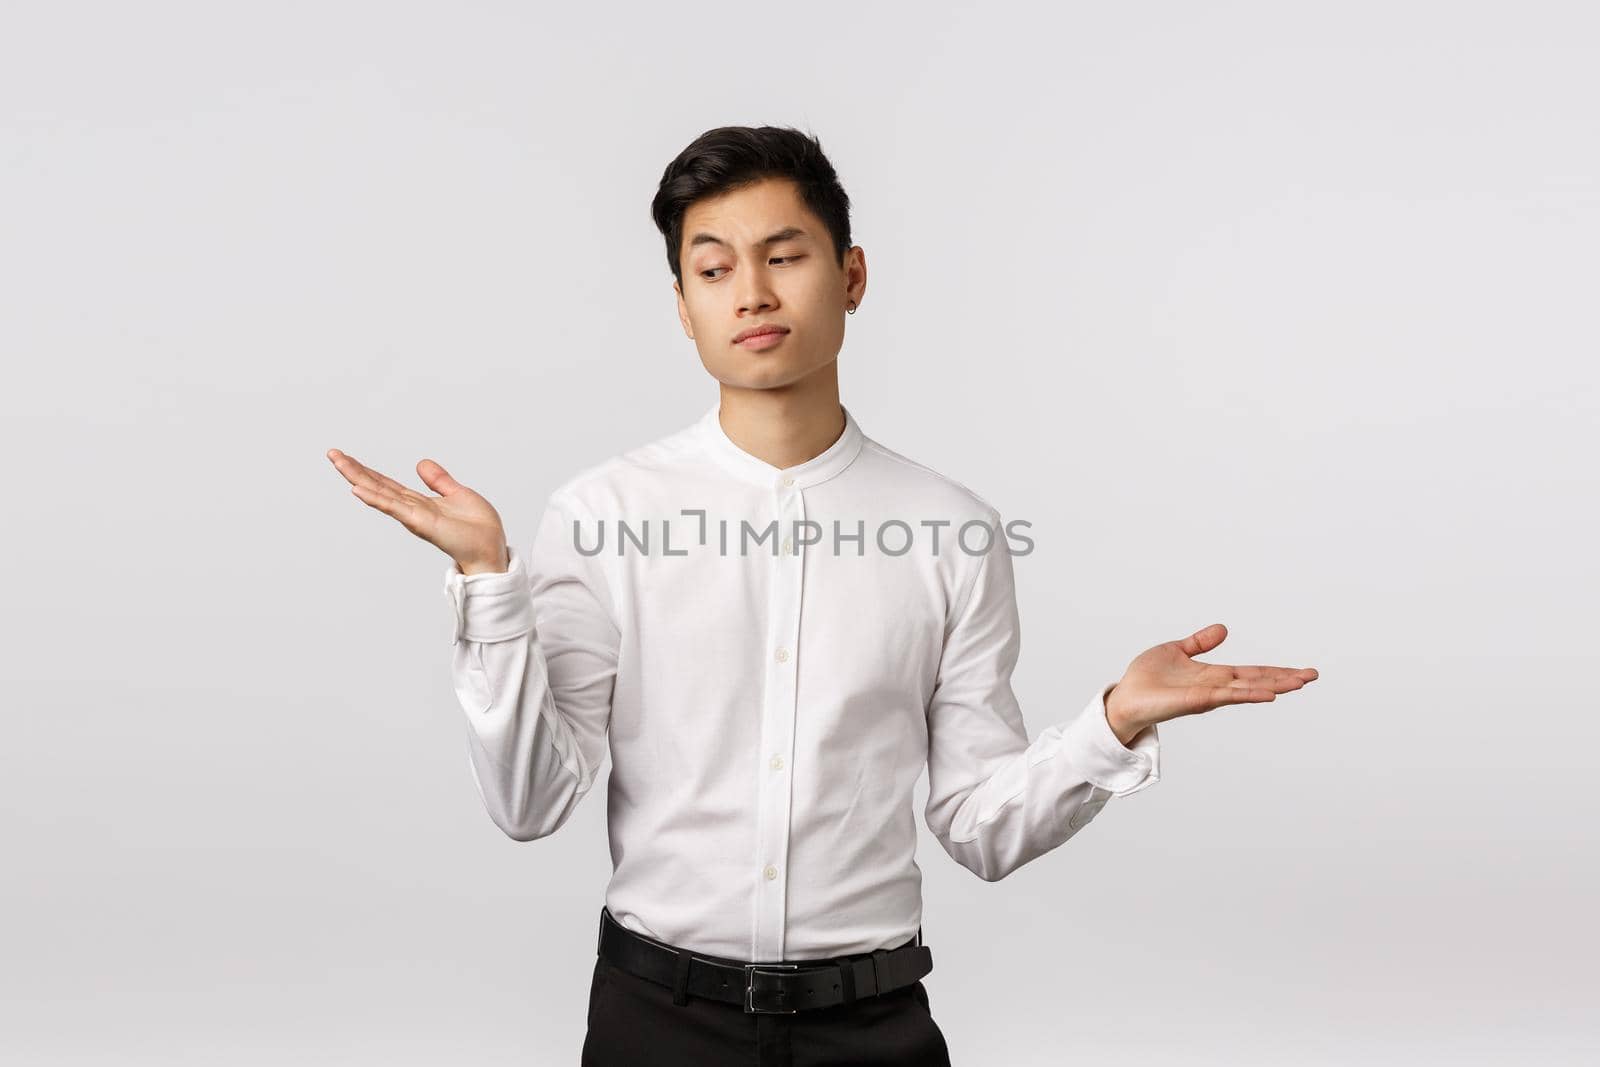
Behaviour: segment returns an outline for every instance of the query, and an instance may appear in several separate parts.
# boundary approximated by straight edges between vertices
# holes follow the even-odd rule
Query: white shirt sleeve
[[[1069,839],[1098,813],[1110,797],[1131,795],[1159,781],[1159,739],[1156,725],[1144,729],[1129,748],[1119,742],[1106,720],[1103,698],[1114,682],[1103,686],[1073,720],[1049,727],[1030,743],[1010,679],[1021,647],[1011,554],[997,514],[990,514],[995,535],[989,551],[981,557],[964,597],[955,605],[928,710],[929,792],[925,815],[930,830],[955,860],[987,881],[997,880]]]
[[[605,758],[619,643],[606,582],[598,560],[577,551],[572,524],[579,514],[576,502],[551,496],[528,555],[509,549],[509,571],[465,576],[452,561],[446,573],[443,589],[454,610],[451,671],[456,695],[467,722],[471,771],[487,812],[498,828],[517,841],[533,840],[557,831],[590,788]]]

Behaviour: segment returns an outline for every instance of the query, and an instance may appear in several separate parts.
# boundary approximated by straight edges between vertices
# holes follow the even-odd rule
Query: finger
[[[336,449],[329,451],[328,455],[335,468],[353,485],[363,485],[377,490],[382,484],[377,474],[352,457]]]
[[[413,504],[392,493],[381,489],[375,490],[365,485],[358,484],[352,486],[352,493],[370,506],[407,525]]]
[[[374,490],[382,490],[399,497],[418,496],[415,492],[397,481],[382,474],[362,464],[354,458],[335,449],[330,451],[329,456],[336,468],[353,485],[363,485]]]
[[[1265,666],[1242,666],[1229,668],[1233,680],[1275,688],[1279,692],[1297,689],[1314,679],[1314,672],[1310,677],[1304,672],[1293,669]]]
[[[1230,702],[1242,702],[1263,699],[1259,697],[1252,697],[1250,694],[1271,693],[1274,697],[1278,694],[1299,688],[1298,684],[1285,686],[1258,682],[1236,681],[1223,686],[1216,687],[1227,691],[1230,695]]]
[[[389,513],[400,504],[399,498],[386,490],[373,488],[363,483],[354,483],[351,487],[352,494],[362,501],[379,510]]]
[[[411,499],[419,497],[416,492],[398,481],[370,468],[362,466],[362,468],[371,479],[375,487],[379,487],[403,499]]]
[[[1222,623],[1214,623],[1200,629],[1178,642],[1178,646],[1183,653],[1191,658],[1204,653],[1218,646],[1226,638],[1228,631]]]
[[[1237,678],[1262,678],[1279,669],[1268,665],[1230,665],[1229,668]]]
[[[1212,707],[1243,703],[1268,702],[1275,700],[1276,694],[1272,689],[1256,684],[1239,682],[1225,686],[1203,687],[1194,687],[1189,696],[1189,700],[1200,702],[1207,706]]]
[[[451,476],[448,471],[435,461],[425,458],[418,463],[416,469],[419,476],[428,487],[442,496],[449,496],[465,487]]]
[[[1229,667],[1235,677],[1256,679],[1285,675],[1296,677],[1307,682],[1314,680],[1319,676],[1315,668],[1292,668],[1264,665],[1240,665]]]

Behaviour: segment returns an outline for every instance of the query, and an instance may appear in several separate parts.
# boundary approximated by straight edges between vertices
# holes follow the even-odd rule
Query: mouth
[[[734,343],[741,347],[753,350],[760,350],[773,347],[780,343],[789,331],[782,327],[772,326],[768,327],[759,327],[743,332],[735,338]]]

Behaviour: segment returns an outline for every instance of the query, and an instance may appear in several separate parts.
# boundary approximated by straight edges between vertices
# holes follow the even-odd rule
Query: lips
[[[756,351],[770,349],[780,345],[787,335],[786,331],[766,331],[752,334],[737,342],[738,347]]]
[[[739,332],[734,339],[734,344],[743,343],[754,338],[771,334],[784,334],[788,332],[787,328],[774,325],[765,325],[750,328]]]

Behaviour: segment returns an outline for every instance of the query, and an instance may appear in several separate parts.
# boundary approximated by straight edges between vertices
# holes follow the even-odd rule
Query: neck
[[[776,389],[748,389],[721,384],[719,421],[730,440],[741,449],[779,469],[800,465],[825,451],[840,438],[845,426],[836,374],[819,375]]]

